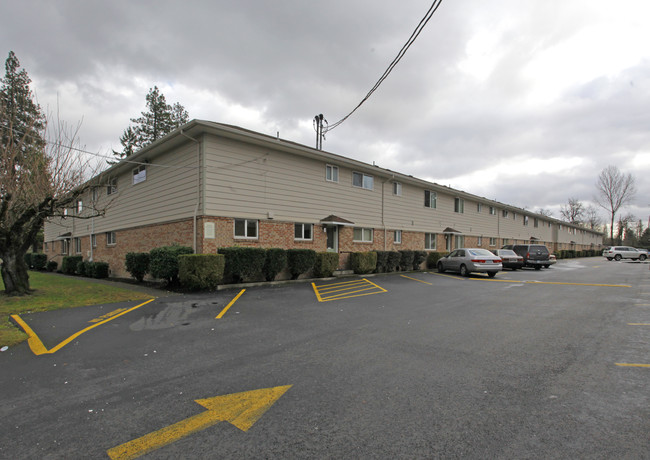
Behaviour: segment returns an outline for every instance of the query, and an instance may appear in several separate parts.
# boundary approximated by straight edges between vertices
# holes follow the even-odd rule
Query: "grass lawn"
[[[98,283],[86,278],[72,278],[54,275],[54,274],[30,271],[30,287],[35,291],[32,295],[17,297],[10,297],[0,293],[0,346],[11,346],[26,340],[27,336],[24,332],[9,321],[10,315],[83,306],[134,300],[144,300],[152,298],[148,294]],[[0,286],[4,291],[4,284],[0,281]]]

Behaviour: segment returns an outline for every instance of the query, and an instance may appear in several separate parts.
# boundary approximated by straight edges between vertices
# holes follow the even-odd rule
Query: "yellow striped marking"
[[[467,280],[467,278],[465,278],[457,276],[449,275],[441,273],[426,272],[432,275],[445,277],[457,280]]]
[[[247,289],[242,289],[236,297],[214,318],[217,319],[221,319],[230,308],[239,298],[245,291]]]
[[[319,302],[329,301],[376,294],[387,292],[387,290],[364,278],[363,279],[351,281],[318,286],[313,283],[312,286]]]
[[[399,275],[402,277],[412,280],[420,282],[425,284],[432,285],[433,283],[426,282],[421,280],[404,275]]]
[[[74,334],[49,350],[44,345],[38,336],[22,319],[19,315],[11,315],[11,318],[19,325],[20,325],[28,336],[28,344],[35,355],[52,354],[59,350],[76,338],[94,328],[104,324],[116,318],[143,306],[155,300],[153,298],[149,300],[113,316],[100,322],[98,322]]]
[[[628,325],[635,326],[650,326],[650,323],[628,323]]]
[[[650,368],[650,364],[646,364],[630,363],[616,363],[615,362],[616,366],[627,367],[633,367]]]

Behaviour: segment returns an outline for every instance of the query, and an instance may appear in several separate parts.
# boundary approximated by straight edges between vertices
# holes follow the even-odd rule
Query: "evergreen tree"
[[[123,148],[122,152],[112,151],[119,160],[129,156],[139,149],[159,139],[168,134],[175,129],[189,121],[189,114],[181,104],[177,102],[172,106],[167,103],[165,97],[155,85],[149,92],[146,97],[146,103],[147,111],[141,112],[141,116],[137,118],[131,118],[130,121],[135,125],[127,127],[120,139]],[[109,161],[110,165],[116,163]]]

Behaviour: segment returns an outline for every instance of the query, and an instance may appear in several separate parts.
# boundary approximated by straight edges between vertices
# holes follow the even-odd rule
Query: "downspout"
[[[180,133],[181,135],[197,143],[197,198],[194,210],[193,217],[193,250],[196,255],[197,252],[197,217],[200,204],[201,190],[201,143],[197,139],[193,138],[188,135],[187,136],[181,128]]]
[[[381,189],[382,193],[381,212],[381,221],[383,229],[384,236],[383,241],[384,239],[384,251],[388,250],[387,249],[387,231],[385,223],[385,194],[384,187],[385,183],[389,181],[391,179],[387,179],[383,181],[382,180],[382,185]]]

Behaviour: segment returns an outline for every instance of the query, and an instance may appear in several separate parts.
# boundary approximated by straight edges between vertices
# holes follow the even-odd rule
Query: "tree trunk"
[[[23,295],[30,294],[29,277],[28,271],[24,259],[24,253],[17,253],[14,251],[8,251],[0,254],[2,260],[1,273],[5,288],[5,294],[10,295]]]

